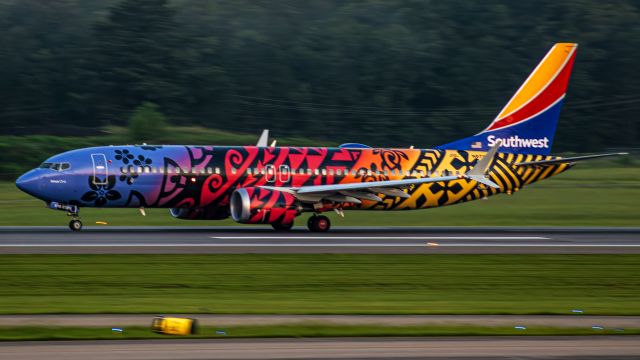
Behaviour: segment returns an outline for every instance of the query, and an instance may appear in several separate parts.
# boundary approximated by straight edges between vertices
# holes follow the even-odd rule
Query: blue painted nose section
[[[16,185],[19,189],[28,194],[33,196],[38,197],[40,191],[41,181],[40,177],[35,170],[32,170],[19,177],[16,181]]]

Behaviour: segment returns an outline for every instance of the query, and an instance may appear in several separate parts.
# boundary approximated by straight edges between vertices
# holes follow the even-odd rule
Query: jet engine
[[[174,217],[179,219],[188,220],[220,220],[225,219],[229,217],[229,213],[228,208],[223,207],[201,208],[188,208],[170,208],[170,214]]]
[[[235,222],[253,224],[265,224],[289,226],[293,224],[294,218],[302,212],[302,208],[298,202],[292,194],[286,192],[254,187],[236,189],[231,195],[230,202],[230,208],[231,216]]]

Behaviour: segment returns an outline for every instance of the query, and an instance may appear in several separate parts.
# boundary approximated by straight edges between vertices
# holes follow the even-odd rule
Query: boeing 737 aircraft
[[[83,207],[156,208],[169,208],[171,215],[179,219],[204,220],[232,219],[242,224],[270,224],[275,230],[288,230],[293,226],[295,218],[306,212],[312,213],[307,224],[311,231],[322,232],[330,229],[330,220],[321,213],[334,211],[344,217],[344,210],[405,210],[430,208],[466,202],[502,193],[510,194],[529,184],[554,176],[572,167],[577,161],[618,154],[605,154],[568,158],[549,156],[557,123],[576,53],[577,43],[559,43],[554,45],[490,125],[476,135],[431,149],[407,149],[373,148],[359,144],[345,144],[337,148],[311,147],[279,147],[268,144],[268,131],[264,131],[256,146],[169,146],[163,145],[109,146],[80,149],[56,155],[20,177],[15,183],[21,190],[46,202],[47,207],[67,212],[72,218],[69,225],[72,230],[80,230],[79,210]]]

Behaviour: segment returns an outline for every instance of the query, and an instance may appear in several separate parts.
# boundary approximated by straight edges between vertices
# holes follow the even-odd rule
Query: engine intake
[[[302,209],[293,195],[286,192],[253,187],[239,188],[232,193],[230,199],[230,212],[233,220],[240,223],[255,224],[291,224]]]

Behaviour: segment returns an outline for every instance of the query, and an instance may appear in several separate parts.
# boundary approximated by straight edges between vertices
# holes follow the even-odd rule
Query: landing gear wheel
[[[321,215],[319,216],[313,215],[315,216],[310,217],[307,224],[310,231],[315,232],[327,232],[330,228],[331,224],[329,218],[325,216]]]
[[[74,219],[69,222],[69,228],[74,231],[80,231],[82,228],[82,223],[81,221],[77,219]]]
[[[272,223],[271,225],[275,231],[289,231],[291,230],[293,226],[293,222],[287,224],[279,223]]]

